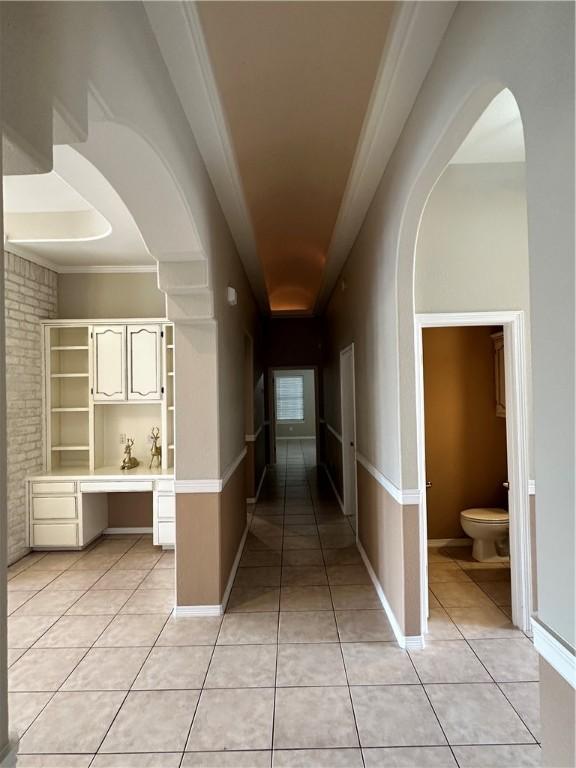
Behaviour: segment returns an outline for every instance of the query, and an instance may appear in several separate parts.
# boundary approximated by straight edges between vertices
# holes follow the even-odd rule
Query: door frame
[[[428,607],[428,572],[424,405],[423,328],[434,327],[502,325],[504,334],[504,347],[507,451],[509,492],[512,622],[523,631],[529,631],[532,608],[532,582],[529,463],[525,313],[521,311],[489,311],[487,312],[427,313],[415,314],[415,349],[418,485],[420,492],[420,559],[421,625],[423,633],[427,631]]]
[[[344,399],[342,369],[344,355],[351,354],[352,380],[352,389],[351,396],[352,400],[353,416],[354,469],[356,477],[354,505],[355,509],[354,514],[356,526],[356,536],[358,536],[358,493],[357,470],[357,430],[356,407],[355,357],[355,352],[354,343],[352,343],[340,351],[340,400],[341,422],[342,464],[342,497],[344,514],[348,514],[346,507],[346,481],[345,456],[347,453],[344,437]]]

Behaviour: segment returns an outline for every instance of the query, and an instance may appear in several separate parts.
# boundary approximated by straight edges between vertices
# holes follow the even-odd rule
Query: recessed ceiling
[[[156,263],[147,250],[138,228],[125,204],[110,184],[90,162],[70,146],[55,146],[54,151],[54,169],[50,174],[4,177],[4,229],[8,250],[12,242],[14,250],[41,260],[58,271],[79,271],[97,268],[153,267]]]
[[[262,265],[272,311],[312,312],[321,287],[327,254],[395,7],[395,3],[349,2],[333,3],[313,2],[199,2],[199,12],[207,48],[232,143]]]
[[[524,132],[520,113],[515,98],[509,89],[504,89],[495,97],[482,114],[460,147],[451,160],[451,164],[525,162]]]

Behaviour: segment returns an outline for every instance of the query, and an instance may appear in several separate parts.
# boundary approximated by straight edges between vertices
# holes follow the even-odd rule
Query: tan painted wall
[[[59,317],[67,319],[88,318],[92,319],[111,318],[144,318],[148,317],[161,318],[166,317],[165,294],[157,288],[157,277],[156,273],[114,274],[58,274],[58,285]]]
[[[576,763],[576,691],[557,673],[555,669],[541,657],[540,661],[541,737],[543,749],[543,756],[542,765],[548,768],[572,768]]]
[[[486,327],[423,328],[424,389],[426,445],[426,478],[433,484],[427,491],[428,539],[458,538],[466,536],[460,525],[460,511],[472,507],[507,507],[507,493],[501,484],[507,480],[506,419],[496,415],[493,341],[490,335],[498,329]]]
[[[324,453],[323,458],[331,478],[341,499],[343,499],[343,476],[342,453],[342,444],[334,434],[323,423],[323,429],[322,450]]]

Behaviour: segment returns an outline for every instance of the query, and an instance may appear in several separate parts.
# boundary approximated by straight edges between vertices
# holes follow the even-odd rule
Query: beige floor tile
[[[12,666],[27,650],[27,648],[17,648],[13,649],[9,648],[7,650],[7,663],[8,667]]]
[[[88,768],[94,756],[91,754],[48,754],[44,755],[34,754],[23,754],[19,753],[17,766],[20,768]]]
[[[110,570],[103,575],[93,586],[93,590],[135,590],[149,574],[149,570]]]
[[[434,583],[429,586],[431,590],[443,607],[447,609],[453,607],[472,607],[485,605],[490,603],[490,600],[484,592],[474,583],[443,582],[441,583]]]
[[[175,569],[175,551],[164,551],[160,558],[155,565],[153,569]]]
[[[148,648],[94,648],[90,650],[63,684],[62,690],[88,691],[111,690],[128,690],[135,679],[148,653]]]
[[[428,568],[428,580],[431,585],[435,583],[457,582],[468,583],[472,583],[471,578],[459,567],[457,563],[440,564],[436,563],[431,563]]]
[[[347,680],[339,644],[316,643],[312,644],[281,644],[278,649],[277,681],[276,685],[280,687],[305,686],[334,686],[347,685]]]
[[[324,547],[323,554],[327,566],[334,565],[363,565],[362,559],[358,550],[355,544],[347,547],[335,549],[331,549]]]
[[[170,589],[175,591],[175,572],[171,569],[153,569],[141,583],[139,589]]]
[[[375,589],[370,585],[348,585],[346,586],[331,586],[330,589],[335,610],[377,609],[381,608],[381,604]]]
[[[37,591],[44,588],[48,584],[54,581],[58,577],[59,573],[51,570],[44,571],[28,569],[8,581],[7,591]]]
[[[354,533],[351,529],[349,533],[340,532],[328,533],[322,534],[320,537],[323,550],[324,549],[340,549],[355,546],[356,538]]]
[[[38,593],[35,589],[32,591],[7,591],[7,614],[8,616],[12,614],[25,603]]]
[[[332,565],[327,567],[327,572],[328,580],[331,586],[366,585],[370,585],[370,579],[367,571],[364,565]]]
[[[532,734],[537,741],[540,741],[540,705],[539,684],[536,682],[522,682],[518,683],[504,683],[499,686]]]
[[[284,566],[282,569],[282,586],[322,586],[328,584],[325,566]]]
[[[15,692],[8,694],[9,720],[9,725],[10,731],[15,733],[20,737],[42,710],[51,698],[53,694],[50,692]]]
[[[429,547],[428,550],[428,561],[431,563],[451,563],[455,562],[455,558],[452,554],[454,548],[444,547],[439,548]]]
[[[306,566],[323,566],[324,563],[321,549],[312,549],[310,550],[287,550],[282,553],[282,564],[287,567]]]
[[[44,634],[36,642],[34,648],[86,648],[92,646],[114,617],[103,615],[97,616],[63,616]]]
[[[281,589],[280,606],[280,611],[310,611],[333,610],[329,586],[324,586],[296,587],[288,586]]]
[[[351,610],[335,612],[339,635],[341,642],[391,641],[395,639],[394,633],[383,610]]]
[[[301,688],[277,688],[276,695],[274,734],[274,748],[279,749],[357,747],[358,740],[348,687],[303,687]]]
[[[499,606],[511,606],[511,586],[509,582],[503,581],[486,581],[484,582],[478,582],[478,585],[489,598]]]
[[[457,768],[457,764],[449,747],[441,746],[433,747],[406,747],[384,748],[369,748],[363,750],[365,764],[366,768]]]
[[[172,587],[171,589],[137,589],[120,610],[120,614],[161,614],[167,616],[173,612],[175,601],[175,591]]]
[[[192,720],[199,695],[198,691],[131,691],[124,702],[100,749],[102,753],[127,752],[167,752],[183,750]]]
[[[532,643],[526,638],[513,639],[470,640],[470,645],[493,677],[498,682],[518,682],[537,681],[539,677],[539,657]]]
[[[271,612],[279,610],[280,589],[268,587],[249,588],[233,587],[230,596],[227,608],[227,613],[248,612]]]
[[[480,746],[455,746],[453,749],[460,768],[517,768],[542,768],[542,753],[540,747],[535,744],[533,745]]]
[[[87,649],[31,649],[17,661],[10,669],[8,673],[8,691],[56,691],[62,684],[77,665],[85,654]]]
[[[316,536],[318,533],[318,528],[313,519],[307,523],[300,523],[292,522],[292,517],[288,517],[284,527],[284,536]]]
[[[85,552],[47,552],[40,562],[35,563],[31,566],[31,570],[41,570],[43,571],[52,570],[61,572],[70,567],[84,556]]]
[[[136,553],[132,549],[116,561],[112,568],[115,570],[148,570],[153,568],[158,562],[162,556],[162,552],[144,551]]]
[[[97,754],[89,768],[179,768],[181,759],[181,752],[157,752],[154,753]]]
[[[60,692],[54,696],[43,711],[27,731],[20,743],[20,752],[25,753],[42,753],[55,754],[78,753],[94,753],[98,748],[124,698],[124,693],[116,692]]]
[[[272,727],[274,703],[274,688],[255,689],[232,689],[206,690],[202,692],[186,748],[187,751],[238,750],[261,750],[270,749],[272,738]]]
[[[34,564],[46,556],[46,553],[42,552],[32,552],[15,562],[7,568],[7,577],[9,581],[16,575],[30,568]]]
[[[122,555],[119,553],[113,553],[99,554],[96,552],[90,552],[74,563],[70,568],[71,571],[82,570],[100,570],[105,571],[112,567],[120,558]]]
[[[285,611],[280,614],[279,637],[279,643],[321,643],[338,641],[338,633],[334,613],[330,611],[297,612]]]
[[[268,566],[272,567],[275,566],[280,566],[282,559],[282,554],[278,551],[251,551],[245,550],[241,558],[240,563],[241,568],[247,567]]]
[[[158,615],[119,615],[114,618],[96,642],[96,647],[137,647],[141,646],[150,647],[155,643],[166,621],[164,616]]]
[[[395,685],[393,686],[373,686],[351,687],[351,693],[362,747],[422,746],[443,745],[446,741],[425,693],[420,685]]]
[[[446,611],[441,608],[430,608],[428,620],[428,631],[427,638],[431,640],[455,640],[462,639],[462,635]]]
[[[260,535],[256,535],[249,533],[246,540],[246,547],[247,551],[282,551],[282,536],[273,536],[264,537]]]
[[[342,649],[349,685],[381,685],[404,684],[418,684],[419,681],[407,652],[399,648],[394,642],[369,642],[365,643],[342,643]]]
[[[33,597],[23,605],[15,612],[14,616],[24,616],[61,615],[85,594],[83,590],[56,591],[49,591],[44,589]]]
[[[470,569],[464,568],[464,571],[474,582],[479,584],[487,581],[506,582],[510,583],[511,579],[510,569],[499,566],[496,566],[491,568],[489,567],[479,569],[477,568]]]
[[[271,752],[267,750],[255,751],[247,751],[227,751],[211,752],[185,753],[182,761],[181,768],[270,768]]]
[[[132,594],[132,590],[89,590],[67,611],[68,615],[107,615],[118,612],[126,602]]]
[[[261,566],[257,567],[244,567],[238,569],[234,583],[235,587],[243,588],[262,587],[276,587],[280,586],[280,575],[281,569],[277,566],[267,567],[269,566]]]
[[[265,644],[276,644],[278,635],[278,612],[269,613],[248,613],[228,614],[224,616],[217,641],[218,645]]]
[[[270,645],[252,645],[222,646],[215,647],[205,683],[205,688],[232,688],[273,687],[275,683],[276,667],[276,646]]]
[[[317,768],[363,768],[362,755],[360,749],[352,748],[345,748],[341,749],[324,749],[274,750],[272,768],[308,768],[312,767]]]
[[[492,679],[466,641],[462,640],[432,640],[427,643],[424,649],[410,651],[410,655],[422,682],[427,683],[463,683],[492,682]]]
[[[103,574],[103,570],[92,571],[88,570],[84,571],[72,571],[68,570],[60,574],[48,587],[48,591],[59,590],[87,590],[94,585]]]
[[[171,616],[165,624],[156,642],[157,646],[179,646],[212,645],[216,642],[222,621],[221,617],[181,617]]]
[[[23,616],[13,615],[8,620],[8,637],[7,635],[8,648],[28,648],[34,644],[60,617],[56,615],[52,616]]]
[[[454,685],[427,685],[426,690],[450,744],[504,744],[529,743],[534,740],[512,707],[495,684],[456,684]]]
[[[523,633],[516,629],[508,617],[498,608],[493,603],[476,607],[448,608],[447,613],[466,639],[513,638],[520,638],[524,637]]]
[[[316,535],[310,535],[306,536],[300,535],[290,535],[285,533],[283,541],[283,551],[292,550],[320,549],[320,538]]]
[[[192,689],[202,689],[212,652],[212,646],[187,647],[183,646],[172,646],[170,647],[157,647],[153,648],[133,685],[133,690]]]

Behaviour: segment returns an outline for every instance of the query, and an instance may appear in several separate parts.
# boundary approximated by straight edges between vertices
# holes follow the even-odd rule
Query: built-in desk
[[[105,467],[90,471],[75,472],[70,469],[59,469],[27,478],[29,509],[29,535],[30,547],[37,549],[81,549],[108,528],[108,493],[129,492],[153,492],[153,536],[154,544],[173,548],[175,541],[175,508],[174,475],[157,469],[150,470],[143,465],[124,472],[115,467]]]

